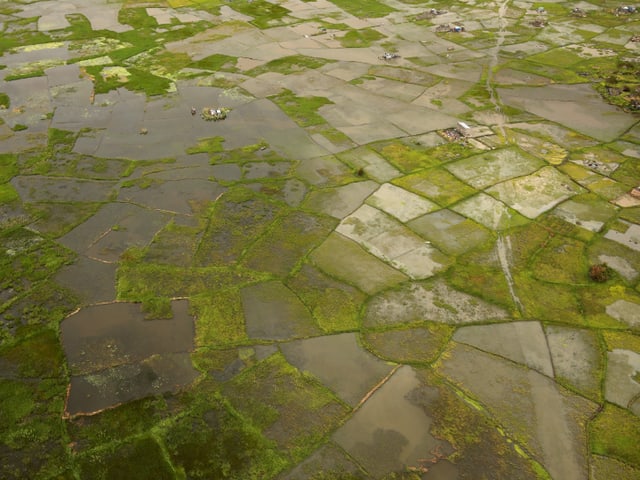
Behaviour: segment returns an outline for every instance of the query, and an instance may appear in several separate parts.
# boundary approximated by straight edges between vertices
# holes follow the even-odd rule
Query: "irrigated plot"
[[[563,201],[584,190],[575,184],[572,180],[551,167],[544,167],[531,175],[503,182],[488,189],[487,193],[493,195],[506,204],[526,217],[533,219]]]
[[[341,219],[347,216],[360,207],[367,197],[378,188],[378,184],[372,181],[366,181],[351,183],[343,186],[312,191],[304,202],[304,206],[312,210],[327,214],[336,218]]]
[[[616,229],[610,229],[605,233],[605,238],[612,240],[636,251],[640,251],[640,226],[638,225],[623,221],[620,221]]]
[[[441,281],[425,283],[410,283],[397,290],[382,293],[373,298],[368,304],[363,319],[363,324],[367,327],[375,327],[402,324],[412,324],[429,321],[454,325],[495,321],[509,321],[508,312],[479,298],[451,288]]]
[[[375,478],[380,478],[389,472],[397,471],[408,466],[420,466],[421,459],[429,456],[430,452],[439,451],[444,455],[450,454],[452,449],[449,443],[430,434],[432,421],[420,403],[413,395],[422,385],[416,374],[410,366],[403,366],[394,372],[390,379],[343,425],[335,432],[332,438],[337,444],[360,463]]]
[[[339,234],[333,233],[317,249],[313,251],[310,258],[319,268],[328,274],[353,285],[369,295],[406,281],[409,277],[366,251],[355,242]]]
[[[573,198],[562,203],[553,211],[553,214],[575,225],[594,232],[599,232],[603,227],[616,213],[618,209],[610,203],[599,199],[596,197],[581,197]]]
[[[173,391],[192,382],[198,375],[191,365],[188,352],[193,349],[193,319],[188,313],[188,305],[185,300],[172,303],[173,318],[147,321],[139,305],[124,303],[115,303],[88,307],[67,318],[61,325],[62,342],[73,375],[66,408],[67,414],[91,413],[160,391],[164,392]]]
[[[518,148],[513,147],[505,149],[494,150],[451,163],[447,164],[445,168],[458,177],[473,187],[479,189],[483,189],[506,180],[531,174],[543,166],[544,162],[531,156]]]
[[[546,329],[547,341],[551,355],[556,378],[566,381],[574,388],[595,400],[601,400],[600,382],[604,363],[598,337],[594,332],[583,329],[577,329],[559,326],[548,326]]]
[[[360,147],[340,154],[339,153],[338,158],[347,164],[352,165],[355,170],[360,169],[370,177],[376,181],[381,182],[387,182],[401,175],[399,171],[382,157],[368,147]]]
[[[336,221],[330,218],[310,215],[302,212],[294,212],[278,220],[272,227],[267,234],[253,243],[243,258],[243,263],[254,270],[269,272],[275,276],[286,277],[307,253],[322,242],[334,228]]]
[[[246,324],[247,335],[252,339],[279,340],[304,337],[321,333],[320,332],[307,308],[291,290],[278,281],[269,281],[245,287],[241,290],[242,302]]]
[[[225,385],[222,391],[232,406],[245,416],[280,448],[295,456],[297,449],[304,450],[335,428],[348,412],[348,408],[329,390],[315,381],[307,377],[289,363],[282,354],[277,353],[260,362],[252,368],[245,371]]]
[[[531,370],[521,368],[508,361],[502,360],[470,347],[454,343],[436,370],[484,405],[491,414],[501,422],[514,438],[533,454],[534,459],[541,463],[553,478],[563,478],[577,480],[588,477],[586,459],[587,455],[585,422],[598,410],[596,405],[565,390],[547,377]]]
[[[390,373],[393,367],[370,353],[359,345],[356,335],[352,333],[343,334],[306,339],[282,344],[280,348],[287,361],[300,370],[311,374],[318,378],[323,385],[331,390],[342,400],[352,407],[356,407],[365,397],[384,377]]]
[[[605,386],[605,397],[608,401],[624,408],[628,408],[632,412],[640,417],[640,384],[636,381],[635,377],[640,370],[640,354],[631,350],[616,349],[612,351],[607,352],[607,370]]]
[[[116,182],[111,180],[100,181],[58,177],[50,177],[35,175],[28,176],[17,176],[13,178],[12,184],[24,201],[29,203],[40,202],[58,202],[62,203],[75,202],[106,202],[115,192]]]
[[[61,238],[61,243],[79,253],[85,254],[104,261],[113,262],[117,261],[122,253],[132,246],[143,246],[149,243],[157,231],[164,227],[170,218],[169,214],[145,209],[136,205],[128,204],[111,203],[103,206],[96,214]]]
[[[440,250],[450,255],[458,255],[486,242],[491,238],[491,234],[484,228],[473,221],[455,213],[448,209],[444,209],[417,218],[406,225],[432,243]]]
[[[460,200],[476,193],[475,189],[462,182],[446,170],[437,168],[438,169],[428,169],[396,179],[394,182],[397,185],[424,196],[442,206],[447,206]]]
[[[366,203],[383,211],[393,216],[403,223],[434,210],[439,208],[437,205],[422,197],[389,183],[385,183],[367,199]]]
[[[452,338],[457,342],[472,346],[482,351],[503,357],[514,362],[519,363],[537,371],[551,378],[555,377],[549,350],[544,332],[539,322],[512,322],[507,324],[468,326],[462,327],[456,331]]]
[[[505,230],[509,228],[527,223],[529,220],[510,208],[500,201],[482,192],[456,203],[451,208],[452,210],[471,219],[492,230]]]
[[[364,204],[363,206],[342,221],[335,230],[363,246],[374,255],[415,279],[423,279],[431,276],[447,267],[450,261],[446,256],[426,243],[408,228],[396,220],[377,209]]]

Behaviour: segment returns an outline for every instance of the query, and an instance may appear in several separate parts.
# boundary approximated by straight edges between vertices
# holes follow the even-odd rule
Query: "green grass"
[[[640,224],[640,207],[632,207],[624,209],[620,213],[619,218],[626,220],[633,223]]]
[[[40,174],[49,173],[54,165],[52,161],[56,159],[58,155],[66,155],[70,153],[77,137],[77,133],[53,128],[47,131],[47,144],[45,148],[41,149],[33,149],[20,156],[19,166],[22,174]]]
[[[552,57],[548,58],[543,56],[542,60],[550,63],[541,63],[536,61],[520,60],[513,60],[504,65],[503,68],[509,68],[548,78],[558,83],[565,83],[572,84],[585,82],[585,78],[581,76],[575,71],[564,67],[561,59]],[[562,55],[557,56],[561,57]]]
[[[447,206],[476,193],[476,190],[459,180],[453,175],[443,168],[432,168],[395,179],[392,183],[418,194],[426,197],[442,206]]]
[[[611,456],[636,467],[640,467],[640,451],[638,447],[640,443],[640,419],[628,411],[617,406],[607,403],[595,419],[589,425],[589,435],[592,452],[600,455]]]
[[[211,164],[224,163],[244,164],[250,162],[260,161],[269,162],[276,162],[285,160],[277,154],[277,153],[270,149],[268,143],[263,140],[260,142],[231,150],[220,152],[214,155],[211,160]]]
[[[396,10],[383,3],[376,0],[331,0],[331,2],[352,15],[361,18],[376,18],[383,17],[395,11]]]
[[[535,2],[531,8],[535,10],[539,8],[543,8],[548,16],[552,17],[557,16],[564,17],[568,15],[569,11],[565,6],[559,4],[548,2]]]
[[[3,430],[7,429],[28,417],[36,407],[36,403],[33,397],[31,388],[25,383],[2,379],[0,381],[0,400],[3,406],[0,415],[0,427]]]
[[[560,236],[554,236],[544,248],[535,255],[531,268],[532,273],[537,279],[553,283],[580,284],[584,284],[588,282],[587,265],[585,254],[586,247],[583,243]]]
[[[239,288],[233,288],[205,294],[201,294],[191,298],[191,304],[196,316],[196,325],[195,342],[198,347],[226,346],[246,343],[248,339],[245,329],[244,317]]]
[[[14,48],[44,43],[51,41],[51,37],[44,33],[38,31],[37,26],[38,17],[30,17],[16,20],[9,20],[4,22],[4,28],[3,35],[0,35],[0,55],[4,55],[4,53]],[[11,31],[11,34],[4,33]]]
[[[558,322],[576,325],[584,325],[585,321],[577,292],[570,286],[539,281],[533,278],[527,272],[518,272],[513,274],[515,286],[515,291],[523,306],[523,317],[545,321]]]
[[[255,273],[239,269],[233,269],[225,267],[189,268],[166,265],[145,263],[131,259],[131,252],[128,252],[122,262],[118,271],[117,287],[118,299],[136,302],[144,301],[156,296],[172,298],[179,297],[186,297],[199,294],[210,289],[228,288],[236,283],[243,284],[255,279]]]
[[[420,364],[427,364],[436,360],[442,349],[449,340],[455,329],[451,326],[438,323],[425,323],[423,327],[393,329],[389,330],[364,332],[363,339],[368,349],[377,356],[386,360],[399,363]]]
[[[61,417],[66,387],[64,380],[41,378],[36,382],[30,381],[0,379],[0,402],[3,406],[0,410],[0,437],[2,441],[3,460],[0,464],[0,478],[54,478],[56,473],[62,471],[68,462],[68,455],[64,446],[65,436]]]
[[[367,28],[360,30],[353,30],[346,32],[343,36],[339,38],[340,44],[345,48],[368,48],[372,43],[387,37],[373,28]]]
[[[0,236],[0,244],[5,246],[5,250],[0,255],[0,284],[5,288],[10,287],[17,291],[22,291],[24,287],[20,286],[26,280],[33,282],[47,279],[53,273],[63,265],[71,261],[74,257],[74,253],[68,250],[59,244],[47,240],[26,229],[15,229],[2,232]]]
[[[228,264],[239,261],[248,248],[269,229],[283,209],[283,205],[268,200],[250,190],[240,187],[236,187],[227,191],[215,204],[209,213],[208,225],[194,254],[194,265],[203,267]]]
[[[133,8],[121,8],[118,13],[118,22],[124,25],[129,25],[136,29],[152,29],[158,26],[157,20],[148,14],[146,8],[142,7],[135,7]]]
[[[479,297],[491,303],[505,307],[507,310],[515,313],[515,308],[504,273],[498,266],[481,262],[475,254],[471,254],[468,256],[461,257],[455,265],[447,272],[448,282],[452,287]]]
[[[38,77],[45,76],[44,70],[46,68],[54,66],[45,62],[45,66],[40,62],[35,64],[31,64],[24,66],[22,70],[16,73],[6,75],[4,79],[6,81],[10,81],[19,80]]]
[[[8,109],[10,106],[10,100],[9,96],[5,93],[4,92],[0,92],[0,110],[3,109]]]
[[[628,332],[616,331],[604,331],[602,335],[606,344],[608,352],[616,349],[630,350],[636,352],[640,352],[640,336]]]
[[[219,135],[215,137],[205,138],[199,140],[196,146],[187,148],[186,152],[189,154],[208,153],[214,154],[215,153],[219,153],[224,151],[223,143],[225,139]]]
[[[629,187],[637,186],[640,182],[640,163],[637,159],[628,158],[619,168],[610,176],[615,180],[620,182]]]
[[[302,127],[307,127],[326,123],[325,119],[317,113],[318,109],[324,105],[334,103],[324,97],[298,97],[289,90],[285,91],[275,96],[269,98],[275,103],[291,118]]]
[[[634,290],[626,287],[620,280],[618,276],[614,274],[611,279],[604,283],[599,283],[593,282],[587,287],[580,289],[580,300],[584,313],[587,324],[592,327],[624,330],[628,328],[628,323],[621,320],[616,320],[610,315],[606,313],[606,308],[610,305],[617,301],[622,300],[640,305],[640,295]]]
[[[375,148],[379,153],[393,165],[400,170],[404,172],[412,172],[419,169],[434,167],[442,163],[443,161],[442,157],[429,149],[424,148],[399,142],[394,142],[386,144],[376,145]]]
[[[102,75],[103,66],[88,66],[84,67],[85,71],[90,75],[93,81],[94,85],[94,92],[97,94],[102,94],[107,93],[112,90],[119,88],[122,84],[117,78],[113,77],[106,77]]]
[[[19,194],[11,184],[6,183],[4,184],[0,184],[0,204],[7,204],[19,199]]]
[[[176,412],[171,410],[164,397],[158,396],[133,401],[105,411],[97,415],[67,419],[66,426],[70,438],[75,444],[75,451],[82,452],[93,449],[113,440],[120,441],[129,437],[143,435],[151,430],[155,425]]]
[[[633,101],[637,102],[638,98],[637,91],[640,86],[640,82],[639,78],[640,72],[640,68],[635,62],[629,61],[619,60],[614,67],[609,64],[607,72],[603,67],[601,71],[604,77],[604,81],[600,82],[596,87],[599,93],[609,102],[613,104],[629,110],[636,111],[640,110],[640,106],[631,104]]]
[[[126,80],[122,80],[115,76],[103,76],[103,66],[87,66],[86,71],[94,78],[95,94],[103,94],[121,87],[123,87],[135,92],[143,92],[148,96],[161,95],[165,94],[173,82],[169,79],[155,75],[143,69],[135,67],[127,67],[126,70],[129,75]],[[129,51],[129,49],[123,48],[114,53]],[[186,65],[188,62],[181,63],[181,67]]]
[[[189,65],[192,68],[216,71],[222,71],[235,72],[239,69],[236,68],[237,57],[234,57],[223,54],[214,54],[194,62]]]
[[[150,65],[139,64],[135,65],[139,68],[147,69],[161,74],[164,76],[174,77],[179,71],[191,65],[191,58],[187,53],[179,52],[172,52],[165,50],[158,50],[149,60]]]
[[[128,70],[131,75],[125,85],[129,89],[133,91],[144,92],[147,96],[162,95],[166,93],[172,83],[169,79],[158,76],[144,70],[131,67]]]
[[[241,373],[223,387],[223,392],[232,404],[237,409],[262,431],[269,429],[274,433],[276,443],[292,460],[299,461],[316,449],[347,412],[347,407],[337,400],[334,394],[309,376],[303,374],[287,362],[282,354],[277,353]]]
[[[233,9],[254,18],[249,22],[259,28],[267,28],[280,25],[283,23],[281,19],[289,14],[289,10],[276,3],[272,3],[265,0],[235,0],[233,4]]]
[[[17,162],[17,154],[8,154],[0,154],[0,184],[10,181],[13,177],[19,173]]]
[[[245,72],[247,75],[255,77],[264,73],[274,72],[286,75],[297,73],[310,69],[316,69],[332,61],[328,60],[300,55],[293,55],[272,60],[263,65],[257,67]]]
[[[358,327],[360,310],[363,306],[366,298],[364,294],[352,286],[332,278],[309,264],[305,264],[289,279],[287,284],[300,298],[307,307],[322,330],[327,333],[334,333],[354,330]]]
[[[582,61],[583,58],[572,50],[565,48],[556,48],[537,54],[528,57],[527,61],[558,67],[567,67]]]
[[[130,440],[111,447],[92,451],[77,458],[81,478],[88,480],[113,480],[127,478],[145,480],[174,480],[176,476],[173,467],[166,457],[161,447],[154,438],[147,436]]]
[[[287,463],[282,453],[277,451],[273,442],[267,440],[255,426],[217,393],[217,388],[209,382],[200,383],[194,390],[183,396],[183,402],[191,406],[190,410],[183,415],[175,419],[161,435],[170,458],[174,465],[186,474],[187,478],[200,479],[256,480],[271,478],[286,467]]]
[[[284,278],[290,273],[315,246],[319,245],[336,226],[336,222],[332,218],[317,216],[302,212],[291,212],[277,219],[269,229],[267,234],[257,239],[249,248],[243,258],[243,263],[248,267],[257,271],[266,272],[277,277]]]
[[[122,48],[109,52],[110,57],[116,65],[124,65],[125,60],[129,59],[129,58],[157,47],[156,40],[152,34],[147,31],[135,29],[120,34],[119,38],[121,41],[133,45],[130,47]]]
[[[78,13],[64,15],[70,25],[68,32],[69,38],[76,40],[82,39],[93,38],[96,34],[93,30],[90,22],[87,17],[83,15]]]
[[[36,331],[28,337],[19,339],[17,342],[9,347],[0,349],[0,358],[13,365],[17,366],[17,370],[21,377],[34,378],[40,377],[47,378],[52,378],[60,376],[64,374],[64,363],[65,361],[57,331],[47,328],[36,330]]]

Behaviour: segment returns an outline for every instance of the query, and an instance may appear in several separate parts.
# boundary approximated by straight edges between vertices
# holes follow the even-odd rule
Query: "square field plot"
[[[509,179],[532,173],[544,165],[543,161],[535,158],[516,148],[508,148],[489,152],[469,157],[446,166],[449,171],[470,185],[475,188],[482,189]]]
[[[490,188],[486,191],[526,217],[532,219],[549,210],[561,202],[585,190],[576,184],[568,177],[559,172],[552,167],[545,167],[531,175],[503,182]]]

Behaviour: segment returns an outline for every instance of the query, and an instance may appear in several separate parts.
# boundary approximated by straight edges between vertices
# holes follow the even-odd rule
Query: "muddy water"
[[[353,406],[357,405],[374,386],[391,371],[391,366],[371,354],[358,344],[355,334],[351,333],[301,340],[281,345],[281,349],[288,361],[302,371],[308,371],[320,379],[322,383],[334,391],[343,400]]]
[[[430,432],[432,420],[425,414],[425,410],[411,401],[412,395],[422,387],[412,367],[404,366],[397,370],[383,386],[370,397],[348,422],[335,433],[334,440],[377,479],[391,472],[403,471],[408,468],[420,469],[424,467],[430,469],[441,462],[432,463],[436,452],[446,455],[451,453],[451,446],[446,443],[431,436]],[[457,468],[451,465],[439,468],[438,478],[445,480],[457,479]]]
[[[529,112],[562,125],[593,138],[603,141],[611,141],[621,135],[636,123],[636,119],[616,107],[605,102],[588,83],[578,85],[550,85],[541,87],[521,86],[513,88],[498,88],[497,90],[503,103]]]
[[[191,364],[188,352],[193,349],[194,321],[188,312],[188,301],[182,300],[172,302],[173,319],[146,320],[139,304],[115,303],[87,307],[64,320],[61,325],[62,343],[73,375],[67,405],[67,414],[90,413],[147,395],[174,390],[191,382],[197,375]]]
[[[153,356],[141,362],[122,365],[86,375],[75,376],[71,378],[69,394],[65,410],[68,415],[91,414],[134,400],[150,396],[169,392],[173,392],[190,384],[197,378],[199,372],[192,367],[189,353],[184,352]]]
[[[115,303],[103,305],[90,306],[81,310],[64,320],[61,325],[62,342],[70,367],[77,372],[88,372],[134,361],[138,361],[155,354],[183,352],[193,349],[194,324],[193,319],[188,313],[188,301],[176,301],[172,303],[173,319],[146,320],[139,304],[125,303]]]

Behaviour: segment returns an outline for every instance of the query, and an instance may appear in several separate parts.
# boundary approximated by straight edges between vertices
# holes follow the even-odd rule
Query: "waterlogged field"
[[[8,0],[0,3],[0,479],[247,479],[266,480],[471,479],[638,480],[640,474],[640,11],[620,2],[309,0],[92,0],[78,3]]]

